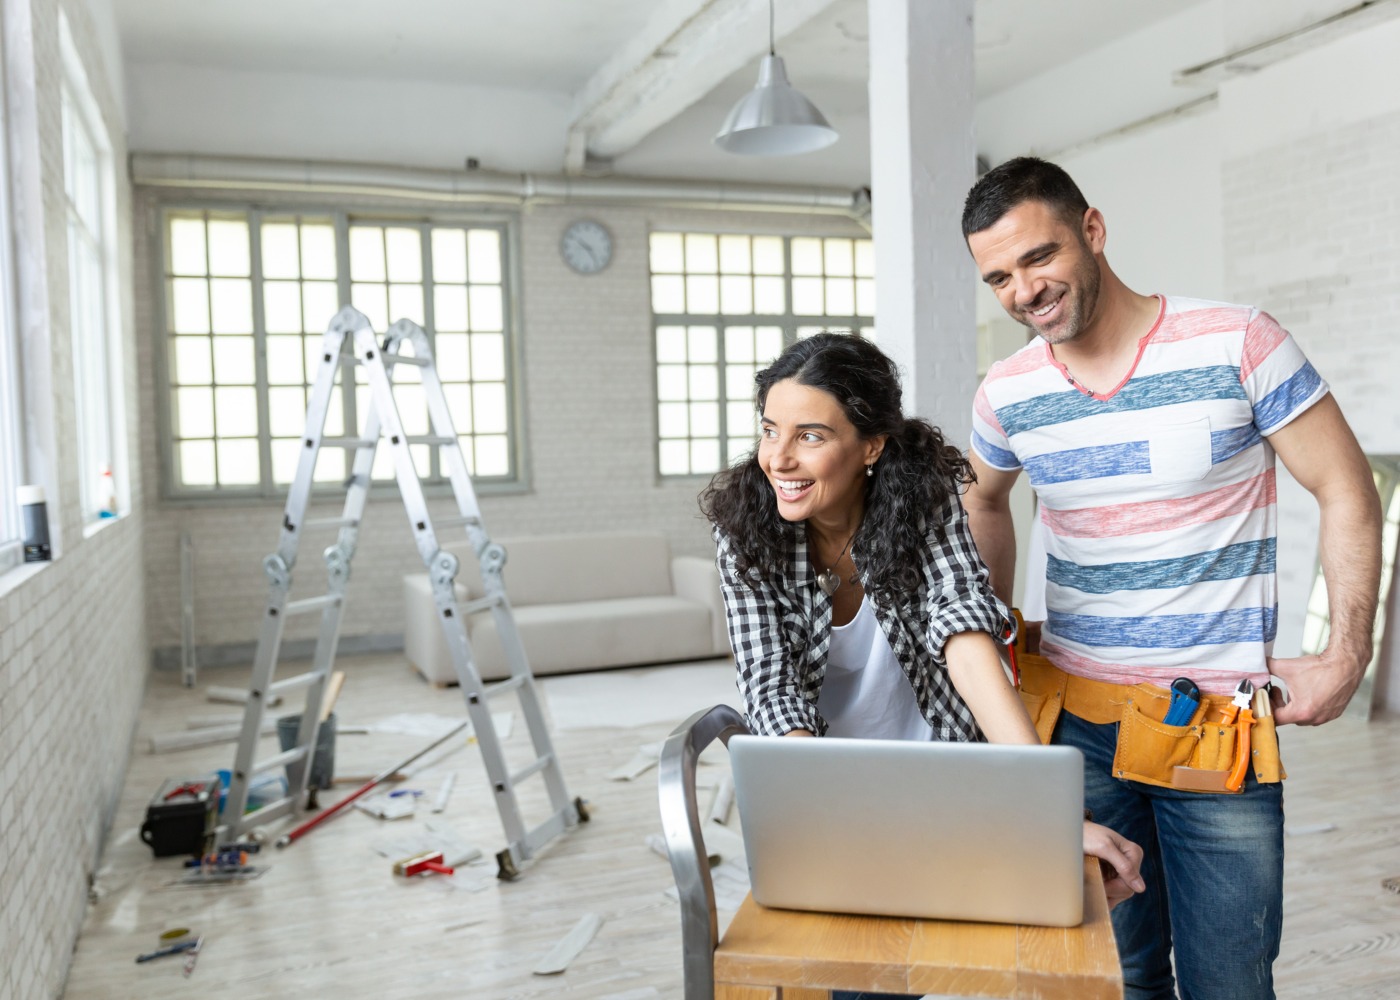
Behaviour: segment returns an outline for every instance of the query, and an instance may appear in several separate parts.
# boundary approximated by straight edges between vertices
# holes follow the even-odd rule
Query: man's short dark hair
[[[965,239],[994,225],[1006,214],[1023,202],[1033,200],[1043,202],[1067,223],[1077,229],[1089,206],[1081,191],[1065,170],[1055,164],[1033,157],[1017,157],[999,165],[980,178],[968,193],[962,217],[962,230]]]

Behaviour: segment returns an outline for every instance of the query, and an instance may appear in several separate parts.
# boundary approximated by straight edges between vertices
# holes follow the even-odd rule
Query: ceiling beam
[[[647,24],[612,56],[578,91],[566,143],[565,172],[581,174],[591,159],[611,159],[631,149],[646,136],[710,93],[718,84],[769,50],[769,0],[669,0],[659,5]],[[832,4],[833,0],[785,0],[775,6],[774,36],[782,39]]]

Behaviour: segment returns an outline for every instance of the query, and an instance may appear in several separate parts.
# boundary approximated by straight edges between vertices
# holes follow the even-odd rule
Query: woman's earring
[[[865,473],[867,478],[873,477],[873,463],[866,466]]]

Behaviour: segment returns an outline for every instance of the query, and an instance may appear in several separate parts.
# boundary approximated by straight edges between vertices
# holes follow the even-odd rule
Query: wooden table
[[[714,954],[716,1000],[827,1000],[830,989],[1046,1000],[1121,1000],[1123,993],[1120,966],[1097,862],[1085,859],[1085,922],[1075,929],[808,913],[763,908],[746,898]]]

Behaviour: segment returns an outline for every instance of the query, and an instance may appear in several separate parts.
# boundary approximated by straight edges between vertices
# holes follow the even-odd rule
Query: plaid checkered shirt
[[[818,587],[808,552],[804,526],[799,526],[788,569],[754,586],[739,577],[736,558],[729,537],[716,527],[717,557],[731,643],[736,658],[738,682],[749,727],[757,734],[777,735],[801,728],[823,736],[827,725],[816,708],[829,654],[833,600]],[[922,579],[917,589],[894,602],[871,599],[875,617],[909,680],[921,711],[938,740],[963,742],[984,740],[971,712],[951,684],[943,653],[948,637],[964,631],[986,631],[999,642],[1014,626],[1007,608],[993,595],[985,567],[979,558],[959,497],[954,495],[941,511],[946,537],[941,542],[931,530],[921,546]],[[858,549],[851,553],[868,594],[869,587]]]

